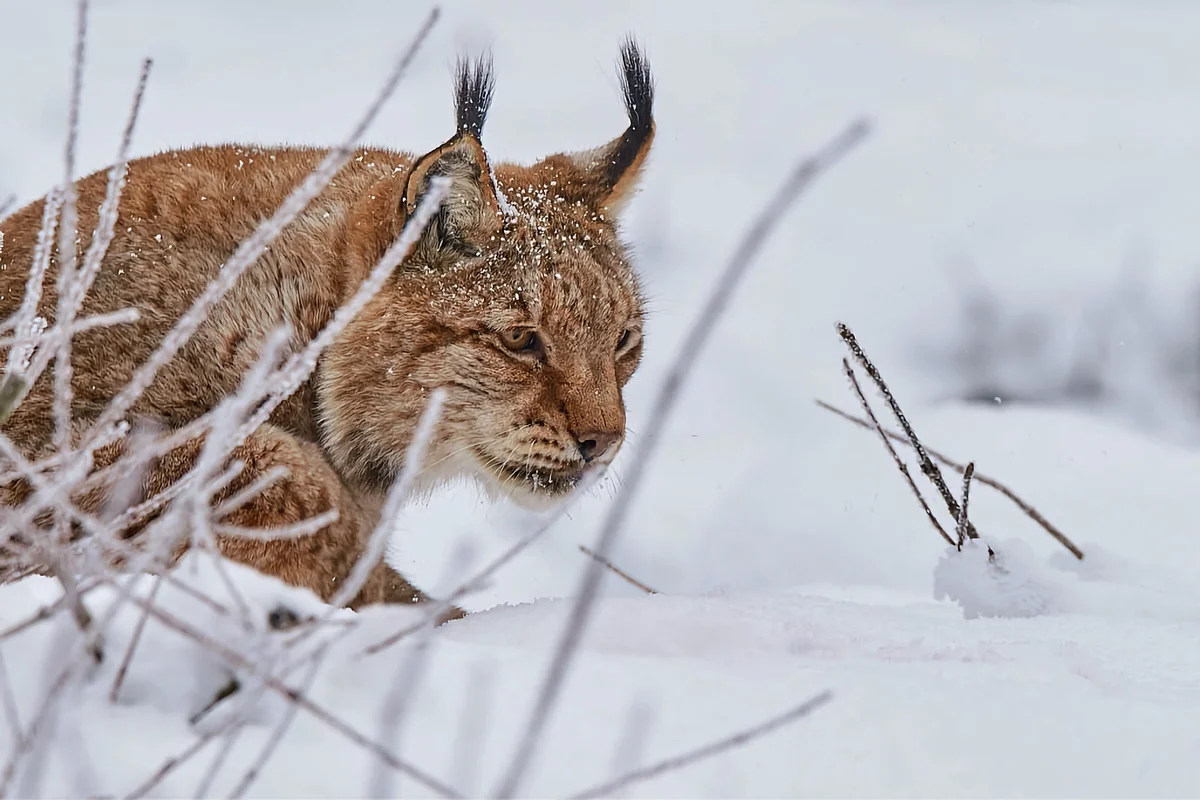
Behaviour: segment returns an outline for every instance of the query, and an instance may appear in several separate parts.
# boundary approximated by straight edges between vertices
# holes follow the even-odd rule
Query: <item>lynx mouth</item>
[[[563,497],[571,493],[584,477],[583,465],[558,468],[504,462],[477,448],[474,453],[478,463],[486,474],[515,499],[554,499]]]

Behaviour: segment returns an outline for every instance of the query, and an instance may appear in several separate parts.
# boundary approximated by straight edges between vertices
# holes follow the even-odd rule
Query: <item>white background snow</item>
[[[711,2],[448,2],[444,19],[369,138],[390,147],[425,151],[452,132],[450,73],[456,54],[492,47],[499,83],[484,142],[495,159],[528,161],[554,151],[592,148],[625,125],[612,65],[621,36],[633,30],[645,45],[658,81],[658,136],[643,190],[626,220],[653,303],[645,365],[627,392],[632,446],[665,366],[737,236],[794,161],[862,112],[874,118],[875,134],[791,211],[712,339],[612,559],[665,595],[648,598],[612,578],[525,791],[542,796],[569,794],[632,764],[614,755],[634,716],[647,720],[635,758],[644,764],[753,724],[830,687],[835,699],[808,719],[717,760],[629,789],[629,796],[1172,796],[1200,794],[1200,605],[1194,413],[1161,363],[1156,336],[1115,335],[1106,372],[1110,403],[991,406],[959,403],[964,378],[947,367],[958,345],[965,262],[1003,308],[1040,309],[1052,322],[1033,357],[1000,364],[1005,380],[1028,394],[1062,382],[1063,356],[1087,303],[1122,289],[1132,267],[1157,322],[1184,339],[1197,323],[1180,310],[1200,271],[1200,49],[1200,7],[1187,3]],[[91,24],[79,159],[84,172],[106,166],[114,153],[140,58],[157,59],[135,141],[136,154],[212,141],[332,143],[346,133],[426,7],[415,3],[95,0]],[[484,612],[441,629],[399,742],[403,755],[467,793],[487,793],[504,768],[585,563],[576,544],[591,542],[612,490],[602,488],[467,605]],[[111,673],[98,676],[75,702],[79,743],[51,755],[43,791],[122,795],[197,735],[186,719],[226,674],[216,661],[152,622],[120,704],[107,702]],[[1002,498],[977,485],[971,516],[1010,566],[1009,582],[998,583],[975,552],[952,556],[933,533],[877,440],[815,407],[814,396],[853,408],[841,371],[837,320],[852,325],[927,442],[1010,484],[1089,553],[1079,564]],[[0,6],[0,191],[31,201],[60,177],[74,3],[9,1]],[[480,564],[531,525],[529,514],[488,504],[469,486],[444,491],[406,513],[391,559],[424,585],[435,587],[464,540]],[[302,713],[250,794],[283,797],[364,794],[373,771],[369,757]],[[373,611],[321,669],[312,696],[372,733],[407,650],[356,661],[357,649],[410,617]],[[57,629],[46,625],[0,645],[25,716],[41,701]],[[226,794],[265,740],[283,708],[264,701],[213,794]],[[0,630],[55,595],[48,581],[0,587]],[[245,635],[165,589],[164,603],[228,642]],[[154,789],[162,796],[191,795],[212,754],[205,754]],[[269,599],[286,591],[248,576],[238,581]],[[112,632],[118,644],[137,620],[128,608]],[[425,793],[406,779],[391,791]]]

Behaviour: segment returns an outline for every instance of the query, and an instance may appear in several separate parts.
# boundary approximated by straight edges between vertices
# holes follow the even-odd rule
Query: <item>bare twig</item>
[[[424,673],[432,652],[434,621],[428,618],[418,642],[412,647],[400,666],[391,689],[385,697],[381,708],[378,741],[390,747],[397,747],[396,741],[402,736],[402,726],[414,694]],[[393,771],[387,769],[384,762],[376,759],[368,779],[368,796],[376,798],[387,798],[399,796],[398,788],[393,780]]]
[[[99,223],[86,253],[82,270],[69,290],[67,304],[71,312],[67,318],[56,318],[56,325],[70,325],[98,274],[104,258],[113,240],[118,213],[120,197],[124,187],[133,134],[140,111],[152,63],[151,59],[143,59],[131,108],[119,147],[117,159],[111,167],[105,197],[99,209]]]
[[[660,593],[634,578],[624,571],[616,566],[609,560],[596,553],[581,543],[578,547],[583,554],[591,558],[599,561],[609,570],[633,586],[647,594],[657,594]]]
[[[736,289],[768,238],[797,198],[823,173],[839,161],[864,139],[869,131],[869,123],[862,118],[850,125],[814,155],[804,159],[794,168],[745,233],[687,334],[655,399],[638,454],[632,463],[601,530],[595,552],[607,556],[621,528],[655,450],[663,427],[678,398],[681,388],[720,317],[731,301]],[[527,723],[507,769],[497,787],[496,794],[502,798],[512,797],[517,793],[565,679],[566,673],[585,630],[604,570],[601,562],[593,560],[588,565],[577,597],[547,670]]]
[[[451,750],[452,781],[467,796],[483,796],[477,787],[477,775],[483,760],[482,753],[486,739],[494,703],[496,684],[496,675],[490,664],[480,661],[472,664],[463,691],[465,695]]]
[[[853,355],[875,384],[889,406],[895,418],[908,437],[915,452],[922,472],[936,487],[953,519],[958,519],[960,515],[958,502],[950,490],[937,466],[929,456],[882,376],[871,360],[867,356],[849,327],[842,323],[837,323],[837,331]],[[977,538],[978,534],[970,520],[966,524],[966,533],[969,538]]]
[[[0,199],[0,220],[3,220],[12,210],[16,204],[17,198],[15,194],[10,194]]]
[[[143,608],[117,671],[109,693],[109,699],[110,703],[116,703],[122,685],[149,616]],[[166,574],[165,570],[157,576],[148,595],[148,602],[153,604]]]
[[[14,742],[20,737],[21,729],[18,710],[12,685],[8,673],[2,650],[0,650],[0,704],[3,708],[4,716]]]
[[[336,522],[340,516],[337,509],[330,510],[290,525],[265,528],[255,528],[218,524],[213,526],[213,532],[219,535],[251,540],[264,541],[299,538],[310,536]]]
[[[832,698],[832,693],[826,690],[800,705],[764,722],[721,740],[664,760],[656,764],[634,770],[604,783],[571,795],[573,799],[612,797],[619,790],[684,768],[693,764],[742,746],[776,730],[804,718],[828,703]]]
[[[1036,509],[1017,495],[1006,485],[996,479],[975,471],[973,480],[995,490],[1012,502],[1024,513],[1062,545],[1078,559],[1083,560],[1084,554],[1067,536]],[[819,399],[814,402],[820,407],[860,427],[869,430],[873,428],[868,421],[853,415]],[[926,448],[926,452],[933,458],[962,475],[967,466],[936,450]],[[910,440],[898,432],[886,430],[886,434],[890,439],[912,447]]]
[[[908,485],[920,504],[927,517],[938,533],[951,545],[956,544],[941,524],[928,504],[912,476],[906,463],[899,456],[878,420],[868,400],[863,391],[852,366],[847,359],[843,359],[843,370],[861,406],[871,422],[871,426],[878,432],[885,447],[889,452]]]
[[[98,314],[78,320],[64,332],[59,325],[41,334],[23,337],[13,336],[0,338],[0,347],[14,347],[53,343],[62,335],[72,336],[92,329],[136,322],[140,319],[140,314],[136,308],[125,308],[114,312]]]
[[[52,603],[41,607],[31,615],[20,622],[14,624],[0,632],[0,642],[18,634],[31,627],[52,617],[67,605],[65,594]],[[104,584],[100,581],[92,581],[79,587],[78,592],[81,596]]]
[[[181,752],[164,760],[157,770],[125,796],[125,800],[135,800],[144,797],[173,771],[194,757],[212,741],[229,732],[236,726],[244,723],[244,719],[238,716],[231,716],[220,724],[202,734]]]
[[[230,800],[243,797],[259,775],[262,768],[273,754],[294,720],[299,708],[299,704],[290,704],[264,745],[258,756],[229,795]],[[314,683],[319,670],[330,650],[329,645],[325,645],[318,650],[311,662],[309,671],[302,680],[298,691],[303,695],[307,695]]]
[[[40,228],[20,307],[6,324],[11,324],[15,338],[29,340],[37,337],[44,322],[37,322],[37,311],[43,290],[44,280],[53,251],[53,244],[58,223],[58,216],[64,197],[62,187],[55,187],[45,197]],[[3,424],[24,395],[29,383],[26,376],[35,343],[20,344],[10,353],[6,363],[4,384],[0,388],[0,424]]]
[[[102,637],[96,629],[92,616],[83,602],[83,598],[78,589],[78,584],[74,576],[63,562],[59,559],[52,567],[53,574],[63,589],[66,606],[74,622],[85,642],[85,647],[95,664],[100,664],[103,660],[103,648]]]
[[[69,293],[77,268],[76,240],[78,228],[78,190],[74,183],[75,166],[87,26],[89,0],[78,0],[77,5],[75,46],[72,67],[72,80],[69,106],[67,139],[64,156],[64,200],[58,232],[58,274],[57,278],[58,304],[56,322],[70,326],[71,319],[65,319],[69,314]],[[60,337],[56,354],[52,409],[55,451],[64,452],[70,445],[70,410],[72,398],[70,350],[69,340]],[[56,526],[59,536],[64,536],[64,522],[59,514]]]
[[[43,733],[45,728],[52,720],[51,708],[54,702],[66,688],[75,671],[72,664],[61,670],[47,687],[42,703],[22,735],[13,743],[9,757],[0,773],[0,797],[7,797],[10,785],[16,774],[19,766],[28,757]]]
[[[966,528],[968,524],[968,511],[970,488],[975,469],[973,461],[967,465],[963,473],[963,484],[960,507],[960,514],[956,522],[957,549],[961,551],[966,539]]]
[[[622,730],[614,747],[609,773],[611,775],[623,775],[639,768],[642,762],[651,725],[654,718],[653,707],[643,700],[636,700],[630,704]],[[619,793],[613,793],[612,798],[620,797]]]
[[[220,519],[248,503],[271,486],[290,475],[290,471],[282,465],[276,465],[266,470],[245,487],[227,498],[214,508],[212,514],[214,519]]]

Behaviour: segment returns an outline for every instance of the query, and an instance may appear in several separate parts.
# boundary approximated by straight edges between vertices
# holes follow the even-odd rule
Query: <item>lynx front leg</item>
[[[246,464],[242,473],[214,499],[214,507],[246,487],[273,468],[284,467],[288,474],[221,519],[223,525],[254,529],[283,528],[336,508],[339,519],[314,534],[300,537],[263,540],[226,535],[218,536],[217,545],[224,555],[292,585],[308,588],[327,602],[335,596],[364,552],[373,527],[370,519],[324,457],[318,446],[301,440],[273,426],[264,425],[230,455]],[[381,559],[349,606],[353,608],[374,603],[418,603],[429,599]],[[143,482],[146,497],[168,488],[191,468],[202,446],[193,441],[163,456],[148,472]],[[465,613],[452,607],[443,619],[459,618]]]

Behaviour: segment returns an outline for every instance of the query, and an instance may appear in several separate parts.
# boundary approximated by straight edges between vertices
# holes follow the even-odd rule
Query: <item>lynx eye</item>
[[[536,331],[531,328],[514,328],[500,334],[500,338],[504,346],[509,350],[515,353],[534,354],[540,354],[543,350],[543,344]]]
[[[626,328],[623,332],[616,345],[615,352],[620,353],[628,349],[636,341],[637,333],[633,328]]]

